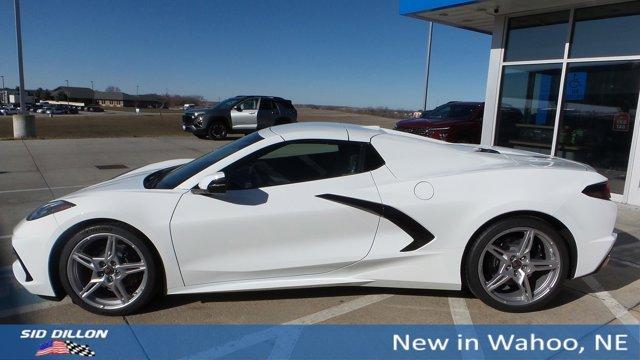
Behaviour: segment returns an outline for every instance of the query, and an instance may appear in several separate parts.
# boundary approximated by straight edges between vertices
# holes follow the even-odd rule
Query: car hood
[[[202,113],[212,110],[211,108],[192,108],[187,110],[183,113],[187,114]]]
[[[190,161],[193,159],[176,159],[150,164],[130,171],[120,175],[112,179],[93,185],[87,187],[68,195],[64,198],[71,198],[79,196],[83,196],[91,192],[105,191],[132,190],[137,190],[144,189],[144,184],[143,184],[145,177],[154,172],[166,168],[180,165]]]

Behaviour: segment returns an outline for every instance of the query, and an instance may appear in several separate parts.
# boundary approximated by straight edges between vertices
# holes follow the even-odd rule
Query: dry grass
[[[150,114],[137,116],[120,113],[121,114],[69,115],[57,115],[51,118],[44,116],[36,116],[37,137],[42,139],[65,138],[145,137],[168,136],[191,136],[191,134],[181,131],[180,125],[181,113]],[[316,121],[345,122],[366,125],[379,125],[385,127],[391,127],[398,120],[362,114],[347,113],[336,111],[305,108],[299,108],[299,121]],[[0,116],[0,139],[13,139],[12,116]]]
[[[180,124],[181,114],[163,114],[162,116],[156,115],[147,116],[105,115],[73,115],[55,116],[51,118],[37,116],[36,120],[37,138],[86,138],[109,137],[123,137],[184,136],[191,135],[180,130]],[[13,137],[12,118],[8,116],[0,116],[0,138],[7,139]]]

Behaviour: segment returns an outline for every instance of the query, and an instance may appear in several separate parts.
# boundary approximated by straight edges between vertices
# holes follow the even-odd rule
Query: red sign
[[[613,117],[613,123],[612,130],[615,131],[621,131],[628,132],[630,129],[630,117],[629,113],[624,112],[620,112]]]

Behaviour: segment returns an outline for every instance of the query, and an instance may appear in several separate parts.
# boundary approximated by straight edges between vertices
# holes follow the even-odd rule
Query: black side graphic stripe
[[[383,217],[390,221],[400,228],[413,238],[412,242],[399,251],[404,252],[413,251],[422,247],[434,239],[434,235],[415,220],[406,214],[395,208],[387,205],[355,198],[332,194],[322,194],[317,197],[351,206]]]

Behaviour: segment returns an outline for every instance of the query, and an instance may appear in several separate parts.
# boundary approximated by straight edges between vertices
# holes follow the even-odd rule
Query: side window
[[[280,109],[280,111],[281,113],[292,112],[294,111],[293,105],[291,103],[287,102],[281,102],[283,101],[279,102],[278,101],[277,105]]]
[[[260,109],[258,110],[273,110],[275,109],[275,105],[272,100],[262,99],[260,103]]]
[[[257,110],[258,103],[258,99],[256,98],[252,98],[254,99],[250,99],[243,102],[238,105],[242,110]]]
[[[476,107],[468,105],[457,105],[451,107],[450,116],[450,117],[454,118],[461,117],[466,117],[470,115],[474,111]]]
[[[366,143],[326,140],[305,140],[277,144],[263,149],[240,160],[224,169],[229,190],[241,190],[296,183],[350,175],[371,170],[370,167],[379,167],[382,159],[373,157],[369,161],[365,161],[369,153],[368,149],[371,145]]]
[[[431,117],[448,118],[451,111],[451,106],[447,105],[434,109],[432,113],[429,114],[430,118]]]

